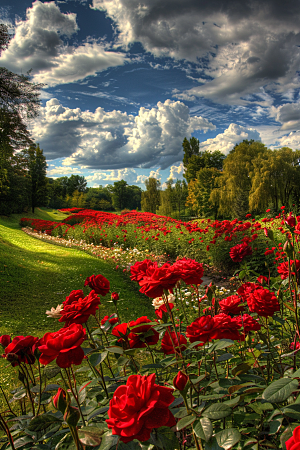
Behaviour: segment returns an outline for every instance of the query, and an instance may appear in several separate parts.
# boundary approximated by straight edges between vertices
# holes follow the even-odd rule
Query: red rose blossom
[[[4,335],[0,336],[0,345],[2,345],[5,349],[11,342],[11,336],[9,335]]]
[[[120,436],[122,442],[127,443],[135,439],[143,442],[148,440],[152,430],[163,426],[170,427],[175,425],[176,421],[173,415],[169,409],[169,405],[175,400],[172,394],[172,389],[155,384],[155,373],[148,376],[132,375],[128,377],[126,385],[122,385],[117,388],[110,402],[108,413],[109,419],[106,420],[108,428],[112,429],[112,434]]]
[[[93,289],[88,296],[84,298],[80,298],[76,301],[73,301],[71,304],[67,305],[64,304],[64,309],[60,312],[61,316],[58,322],[66,322],[65,326],[68,326],[73,323],[77,323],[79,324],[86,323],[90,315],[94,315],[99,308],[100,300],[98,296]]]
[[[149,259],[145,259],[145,260],[141,262],[139,261],[132,265],[130,269],[131,273],[131,277],[130,275],[131,280],[139,282],[143,277],[147,275],[147,271],[152,269],[153,267],[157,267],[157,263],[155,263]]]
[[[206,316],[202,316],[198,318],[186,328],[186,335],[191,343],[198,341],[205,343],[210,340],[215,338],[218,335],[214,327],[214,318],[209,315]]]
[[[229,254],[231,258],[234,262],[240,262],[247,256],[252,254],[252,249],[248,244],[244,242],[244,243],[236,245],[237,246],[232,247],[229,253]]]
[[[289,266],[288,261],[287,261],[278,265],[277,270],[282,280],[288,278],[289,274]],[[295,269],[296,271],[298,276],[298,273],[300,269],[300,260],[290,260],[290,267],[291,275],[295,275]]]
[[[116,292],[112,292],[111,297],[112,301],[114,301],[114,302],[119,300],[119,294]]]
[[[159,333],[153,329],[153,325],[148,324],[153,322],[145,316],[139,318],[135,321],[129,321],[129,328],[133,330],[128,335],[129,340],[130,348],[143,348],[149,345],[156,345],[159,339]],[[151,333],[149,336],[148,334],[151,329]],[[147,336],[143,336],[147,334]]]
[[[13,367],[18,366],[22,362],[28,364],[33,364],[35,361],[34,352],[40,338],[29,335],[25,337],[23,336],[17,336],[6,346],[4,355],[3,356],[10,362]]]
[[[160,308],[155,309],[155,313],[158,319],[163,319],[164,316],[168,317],[168,313],[167,308],[165,304],[164,304],[159,307]],[[171,311],[174,307],[174,304],[172,303],[168,303],[170,309]]]
[[[173,381],[173,385],[177,390],[182,391],[183,391],[189,379],[187,375],[184,373],[180,371],[179,371],[177,375],[174,377]]]
[[[112,315],[108,316],[108,315],[103,317],[103,319],[101,321],[101,325],[105,325],[105,324],[108,320],[110,324],[113,325],[117,323],[118,323],[118,317],[115,317],[113,313]]]
[[[248,314],[244,314],[241,318],[241,316],[236,317],[235,320],[236,322],[239,326],[241,328],[240,331],[244,336],[250,332],[248,331],[259,331],[261,328],[261,326],[257,320],[256,320]]]
[[[241,298],[237,295],[232,295],[218,302],[221,309],[221,311],[227,314],[237,315],[244,310],[244,306],[241,304],[242,302]]]
[[[53,361],[55,359],[58,366],[62,368],[70,367],[73,364],[80,365],[84,357],[84,352],[80,346],[86,338],[86,332],[81,324],[73,324],[68,327],[63,328],[56,332],[47,332],[40,341],[39,348],[40,352],[42,353],[39,360],[41,364],[46,365]]]
[[[236,340],[240,341],[241,337],[239,333],[239,325],[236,321],[235,318],[231,318],[229,315],[222,313],[219,314],[214,316],[214,323],[216,331],[216,335],[215,339],[227,339]]]
[[[73,290],[66,298],[66,299],[63,303],[64,307],[73,303],[73,302],[77,302],[80,299],[85,297],[84,292],[81,290]]]
[[[140,291],[146,295],[151,298],[162,297],[164,290],[168,290],[173,289],[179,279],[178,273],[172,272],[171,266],[169,263],[165,263],[162,267],[153,266],[147,270],[147,274],[139,282],[141,287]]]
[[[237,294],[239,294],[242,298],[243,301],[246,301],[249,294],[251,293],[258,288],[261,288],[261,286],[262,285],[249,282],[247,282],[243,284],[237,289]]]
[[[298,426],[293,430],[293,434],[292,437],[288,439],[285,443],[286,449],[289,450],[300,450],[300,426]]]
[[[193,284],[198,285],[203,283],[202,277],[204,272],[203,268],[203,264],[199,263],[192,259],[181,258],[183,259],[178,260],[174,263],[172,267],[172,271],[177,273],[179,278],[183,280],[187,285]]]
[[[266,317],[272,317],[276,311],[280,311],[280,307],[278,301],[278,300],[274,294],[268,290],[261,287],[256,289],[248,295],[247,299],[248,307],[251,312],[256,312],[259,316]]]
[[[94,275],[87,277],[85,281],[84,286],[88,286],[92,289],[98,294],[104,296],[109,292],[110,288],[110,282],[102,275],[100,274],[96,276]]]
[[[166,331],[162,340],[161,344],[161,348],[166,355],[175,354],[174,345],[177,353],[185,350],[186,349],[187,341],[186,337],[182,334],[178,332],[171,331]],[[178,339],[179,337],[179,341],[178,343]]]

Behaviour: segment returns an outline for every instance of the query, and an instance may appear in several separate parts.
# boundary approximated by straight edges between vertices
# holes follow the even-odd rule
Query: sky
[[[36,143],[40,144],[48,163],[48,176],[53,178],[78,174],[86,178],[90,187],[111,184],[121,179],[144,188],[144,181],[150,176],[160,179],[162,184],[169,178],[183,179],[182,144],[184,138],[196,137],[200,142],[200,150],[219,150],[226,154],[238,143],[246,139],[259,140],[272,149],[284,147],[300,148],[300,0],[209,0],[58,0],[54,1],[0,0],[0,22],[7,25],[12,36],[9,46],[0,56],[0,65],[16,73],[26,74],[30,69],[32,82],[43,83],[39,116],[27,124]]]

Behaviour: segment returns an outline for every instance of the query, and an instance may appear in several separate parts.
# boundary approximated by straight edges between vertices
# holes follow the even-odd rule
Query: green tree
[[[131,210],[141,209],[141,200],[142,192],[143,192],[141,188],[135,185],[131,185],[127,187],[128,197],[127,203],[126,207]]]
[[[215,200],[213,203],[210,199],[211,192],[215,188],[217,183],[217,179],[222,175],[220,171],[215,168],[203,168],[197,172],[197,178],[189,183],[188,188],[188,194],[187,205],[191,207],[195,211],[198,216],[203,217],[212,217],[217,218],[218,204]]]
[[[112,187],[112,196],[113,206],[116,208],[121,210],[128,206],[127,205],[129,198],[128,183],[124,180],[119,180],[121,181],[114,182],[114,184]]]
[[[160,189],[161,185],[160,181],[155,178],[151,177],[149,177],[149,178],[145,180],[146,191],[142,191],[141,206],[143,211],[147,212],[156,213],[156,210],[159,208],[160,204]]]
[[[73,194],[76,190],[81,193],[81,192],[85,193],[87,188],[87,182],[84,176],[76,175],[72,174],[68,179],[67,177],[66,190],[66,194],[70,196],[74,195]]]
[[[28,188],[27,193],[30,205],[34,214],[35,206],[45,206],[48,200],[47,195],[47,179],[46,177],[47,165],[45,156],[43,154],[43,150],[39,148],[39,144],[32,144],[29,148],[22,151],[22,154],[26,163],[28,184]]]
[[[165,189],[160,191],[160,205],[157,211],[159,215],[167,216],[168,217],[172,216],[172,214],[174,210],[173,206],[174,204],[174,189],[173,185],[174,181],[172,178],[166,181],[166,187]]]

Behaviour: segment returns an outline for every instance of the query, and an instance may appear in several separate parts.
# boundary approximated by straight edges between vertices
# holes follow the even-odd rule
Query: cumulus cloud
[[[276,145],[277,149],[279,147],[288,147],[294,149],[292,150],[300,149],[300,131],[294,131],[285,136],[283,136],[278,140],[278,144],[280,145]]]
[[[286,103],[277,107],[271,107],[270,112],[271,117],[274,117],[276,121],[280,122],[282,125],[281,130],[287,130],[296,129],[300,127],[300,103]]]
[[[80,174],[82,173],[79,168],[75,167],[68,167],[58,166],[56,167],[52,168],[54,169],[47,170],[47,176],[51,177],[64,176],[75,174]],[[53,167],[52,163],[50,166]]]
[[[40,115],[33,123],[31,130],[32,134],[43,150],[49,160],[65,156],[64,165],[81,165],[95,169],[120,169],[126,167],[132,168],[136,167],[145,168],[161,167],[163,169],[182,160],[182,142],[185,137],[189,138],[195,130],[212,130],[216,127],[206,119],[200,116],[190,117],[188,107],[179,101],[166,100],[164,103],[158,102],[157,106],[150,109],[141,108],[136,116],[114,110],[107,113],[103,108],[97,108],[95,112],[83,111],[79,108],[72,109],[64,107],[57,99],[53,98],[47,102],[45,107],[41,108]]]
[[[248,128],[232,123],[231,123],[227,129],[222,133],[218,134],[215,138],[209,139],[201,143],[201,150],[214,151],[218,150],[227,155],[231,149],[232,150],[235,144],[239,143],[246,139],[250,140],[252,139],[261,141],[260,134],[253,128]]]
[[[52,86],[81,80],[90,75],[93,75],[110,67],[122,65],[126,61],[125,54],[118,52],[114,52],[106,48],[105,44],[94,42],[87,42],[77,47],[68,46],[62,39],[62,35],[68,38],[78,32],[75,13],[62,14],[55,2],[43,3],[38,0],[33,3],[32,7],[26,10],[26,20],[16,22],[14,37],[11,40],[7,50],[1,55],[0,64],[17,73],[26,72],[32,69],[33,80]]]
[[[184,167],[182,161],[178,166],[174,165],[173,164],[170,168],[170,174],[168,178],[169,179],[175,179],[173,180],[179,179],[183,179],[183,177]]]
[[[136,184],[137,180],[137,174],[135,170],[128,168],[123,169],[101,172],[96,172],[91,175],[85,177],[89,184],[93,184],[93,185],[105,183],[109,183],[111,184],[117,181],[124,180],[129,184]]]
[[[165,56],[192,61],[198,63],[208,81],[193,89],[182,93],[180,99],[192,100],[196,97],[206,97],[218,102],[229,103],[245,103],[251,100],[244,97],[254,93],[258,95],[257,102],[264,102],[259,97],[259,87],[266,85],[271,89],[283,94],[288,88],[291,92],[300,85],[297,73],[300,60],[300,3],[293,0],[282,2],[267,0],[260,2],[253,0],[242,2],[238,0],[216,0],[212,2],[202,2],[195,0],[145,0],[141,3],[137,0],[93,0],[93,7],[103,11],[115,22],[118,33],[118,43],[126,47],[136,41],[141,42],[145,49],[156,56]]]

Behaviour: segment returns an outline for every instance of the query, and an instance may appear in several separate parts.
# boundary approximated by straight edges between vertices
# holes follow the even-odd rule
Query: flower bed
[[[275,277],[257,276],[245,267],[239,274],[240,285],[233,295],[220,294],[212,284],[202,291],[203,264],[188,258],[181,258],[173,263],[159,264],[148,259],[136,262],[131,267],[131,279],[138,284],[155,309],[156,321],[145,316],[132,318],[127,324],[119,314],[119,293],[110,293],[110,282],[100,274],[88,277],[80,290],[72,291],[62,304],[46,313],[63,325],[59,331],[45,334],[41,339],[34,336],[0,336],[5,359],[19,372],[20,385],[12,391],[12,399],[7,399],[7,409],[0,414],[0,421],[4,436],[1,443],[3,450],[16,449],[20,447],[42,449],[129,449],[205,449],[284,448],[296,450],[300,445],[299,368],[300,333],[299,322],[299,292],[300,270],[298,234],[298,219],[287,221],[283,229],[287,238],[279,257],[284,256],[284,263],[278,260]],[[111,316],[99,317],[99,304],[106,302],[109,297],[116,310]],[[251,254],[244,244],[236,244],[244,246],[231,251],[231,258],[245,261]],[[272,239],[272,233],[267,229],[268,238]]]

